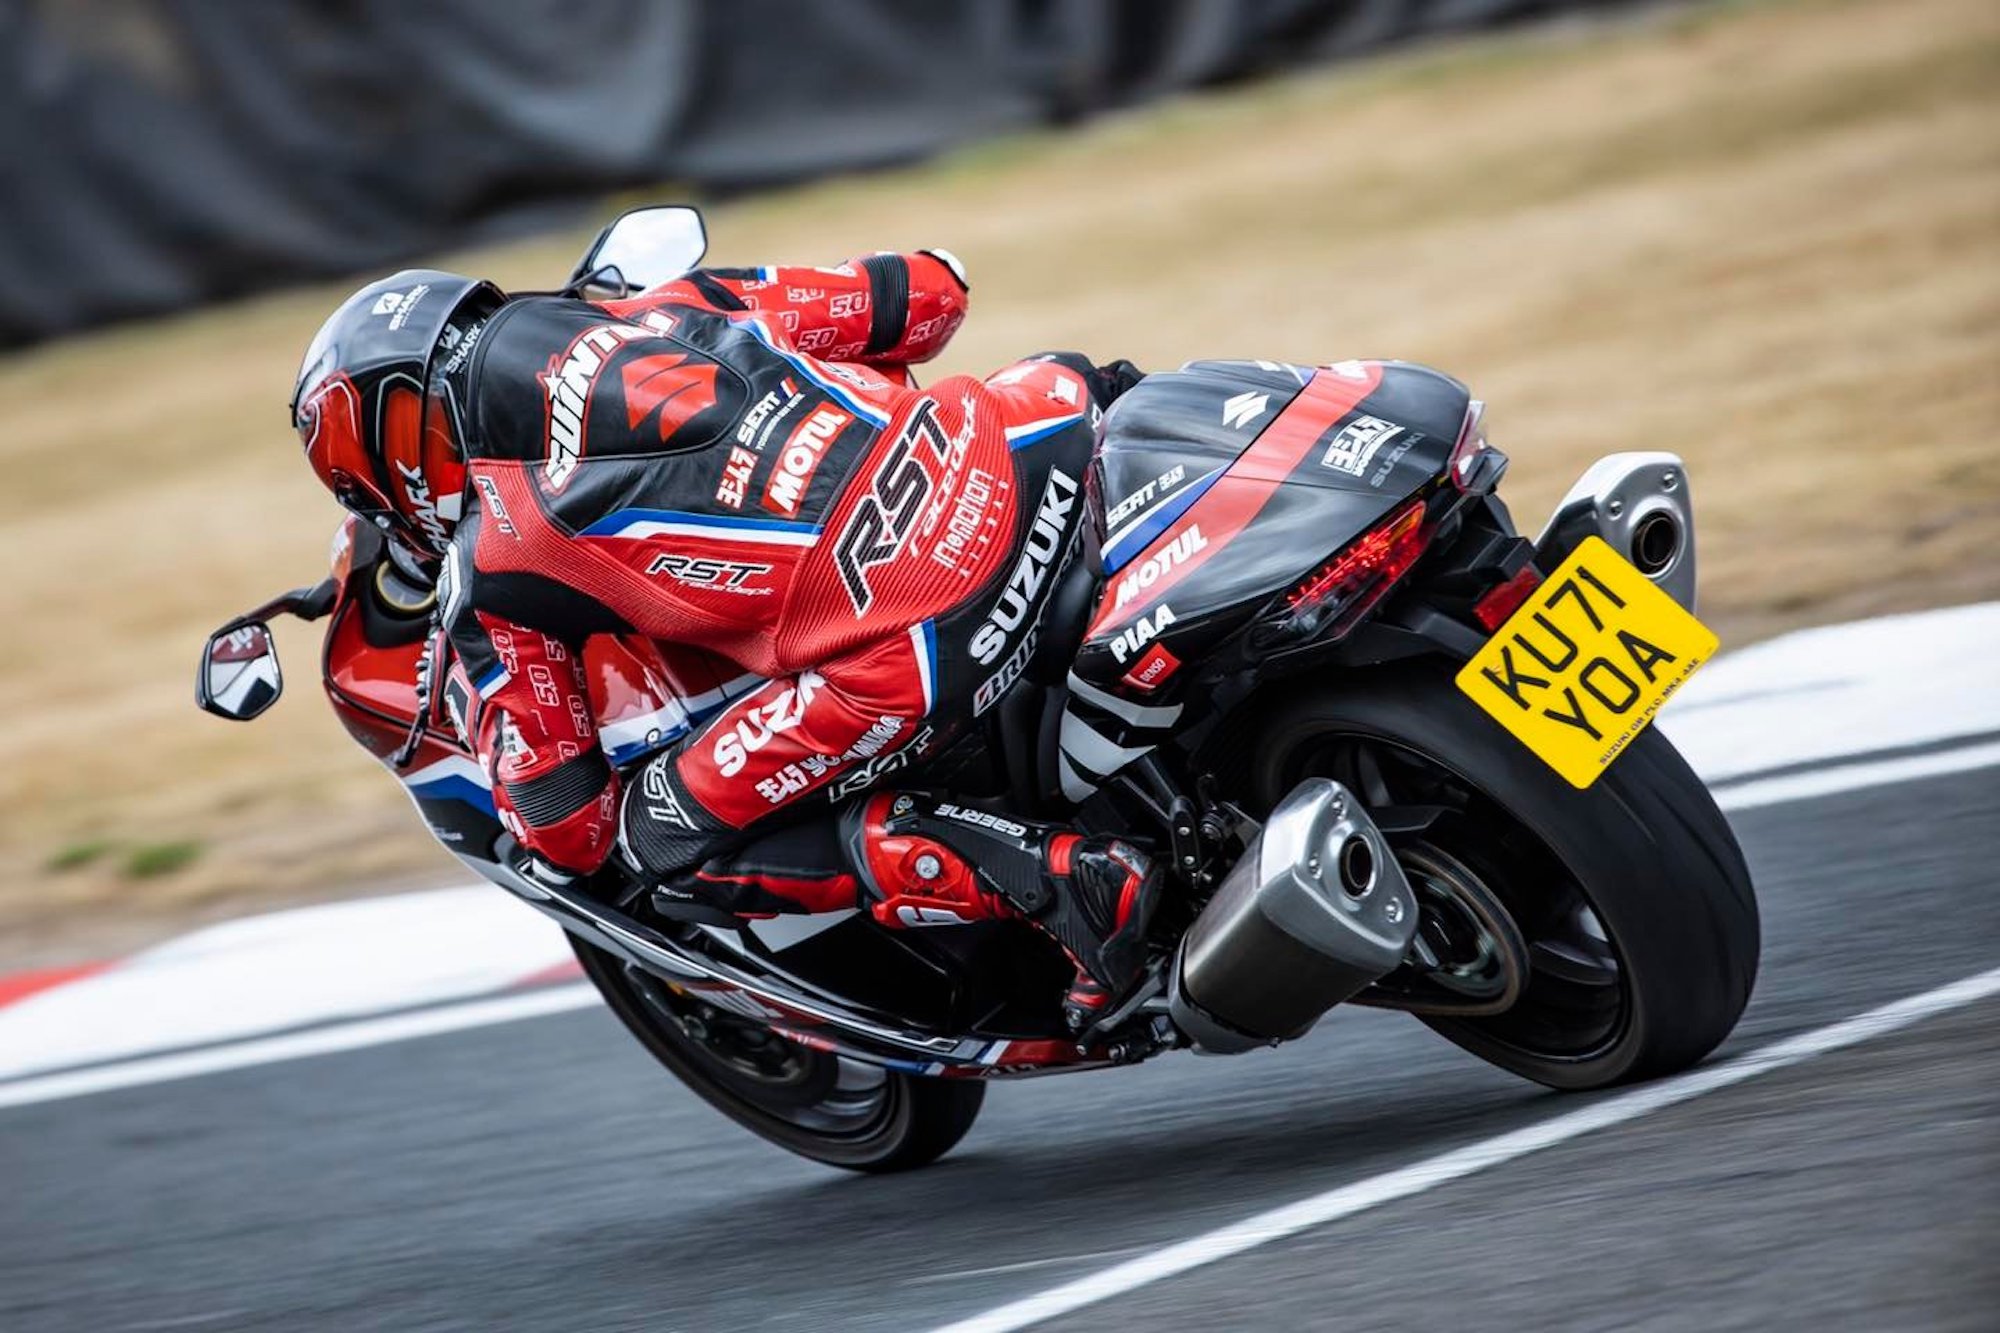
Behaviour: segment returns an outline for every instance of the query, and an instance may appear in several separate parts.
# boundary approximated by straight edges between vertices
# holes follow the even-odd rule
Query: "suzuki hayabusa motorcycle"
[[[1104,417],[1079,546],[1025,563],[1024,600],[1037,632],[995,672],[992,703],[970,734],[930,754],[924,736],[844,777],[835,803],[888,778],[941,790],[975,817],[1045,816],[1148,841],[1174,870],[1144,979],[1083,1033],[1066,1030],[1058,1002],[1072,970],[1055,946],[1017,921],[890,932],[855,910],[716,925],[667,920],[615,864],[586,886],[555,888],[514,873],[516,850],[494,815],[488,780],[416,684],[430,636],[430,588],[365,525],[344,525],[330,578],[239,616],[210,639],[197,679],[201,706],[237,720],[261,714],[283,687],[267,621],[280,613],[326,619],[324,685],[344,725],[402,779],[436,836],[467,865],[560,923],[603,998],[654,1056],[698,1094],[756,1134],[819,1161],[870,1172],[921,1166],[949,1150],[972,1126],[989,1079],[1120,1066],[1179,1049],[1230,1055],[1298,1038],[1340,1003],[1402,1009],[1481,1059],[1553,1088],[1588,1090],[1692,1065],[1728,1035],[1750,995],[1759,956],[1759,915],[1742,853],[1706,788],[1649,719],[1715,644],[1694,618],[1695,532],[1685,467],[1672,454],[1613,454],[1588,469],[1535,541],[1519,535],[1495,490],[1508,460],[1484,438],[1481,404],[1449,376],[1410,363],[1201,361],[1140,381]],[[593,702],[611,761],[627,773],[759,681],[701,650],[605,635],[585,646]],[[693,210],[649,207],[602,232],[566,290],[622,295],[680,275],[706,250]],[[1079,765],[1102,772],[1129,728],[1172,735],[1077,801]],[[1112,696],[1071,673],[1091,657],[1117,664],[1129,691]]]

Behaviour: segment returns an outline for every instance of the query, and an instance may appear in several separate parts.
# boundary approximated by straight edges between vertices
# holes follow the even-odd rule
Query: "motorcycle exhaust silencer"
[[[1303,782],[1281,801],[1182,941],[1170,975],[1169,1004],[1172,1020],[1200,1052],[1231,1054],[1303,1035],[1325,1012],[1398,966],[1416,930],[1418,905],[1384,838],[1357,799],[1338,782],[1316,777]]]

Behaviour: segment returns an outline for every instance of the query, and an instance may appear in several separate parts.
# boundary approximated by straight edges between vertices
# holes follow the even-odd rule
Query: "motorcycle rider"
[[[305,354],[293,402],[294,423],[313,469],[344,506],[437,566],[440,616],[457,660],[442,684],[446,711],[490,775],[501,820],[531,854],[527,870],[555,882],[593,873],[615,849],[670,912],[698,916],[824,911],[861,905],[891,928],[1022,917],[1054,937],[1078,968],[1064,1008],[1077,1026],[1135,979],[1162,875],[1151,857],[1123,841],[977,810],[912,792],[876,792],[847,803],[839,821],[787,819],[808,801],[932,755],[1012,683],[1006,667],[1033,650],[1033,594],[1073,551],[1083,515],[1080,487],[1103,406],[1138,378],[1128,362],[1098,368],[1076,354],[1044,354],[982,379],[954,375],[917,390],[907,368],[937,355],[965,316],[968,291],[959,262],[945,251],[868,255],[831,268],[700,269],[625,301],[506,295],[489,283],[440,271],[410,270],[360,288],[327,320]],[[601,748],[580,662],[584,640],[603,632],[700,645],[767,680],[649,762],[625,790]]]

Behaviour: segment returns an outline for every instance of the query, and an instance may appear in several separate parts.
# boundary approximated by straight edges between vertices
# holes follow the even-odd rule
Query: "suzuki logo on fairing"
[[[1174,623],[1177,618],[1168,605],[1162,605],[1148,616],[1142,616],[1112,639],[1109,646],[1115,661],[1122,664]]]
[[[1183,565],[1193,556],[1209,545],[1198,524],[1187,528],[1156,554],[1141,562],[1119,581],[1114,600],[1114,609],[1123,607],[1173,569]]]
[[[1228,398],[1223,406],[1222,419],[1225,425],[1239,428],[1260,417],[1269,409],[1269,394],[1258,392],[1245,392]]]
[[[1024,623],[1040,595],[1054,561],[1062,547],[1065,530],[1078,491],[1077,482],[1059,469],[1052,470],[1042,496],[1036,518],[1022,553],[992,613],[973,635],[970,647],[977,662],[989,665],[999,654],[1007,636]]]

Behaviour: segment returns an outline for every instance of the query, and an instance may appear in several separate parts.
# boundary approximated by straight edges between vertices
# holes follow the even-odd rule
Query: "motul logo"
[[[1196,524],[1188,528],[1173,539],[1166,547],[1140,563],[1120,580],[1115,595],[1114,608],[1122,608],[1172,570],[1186,563],[1192,556],[1206,548],[1208,543]]]
[[[796,516],[816,469],[829,446],[853,419],[850,414],[829,405],[817,409],[794,430],[776,459],[763,496],[764,507],[772,511]]]

